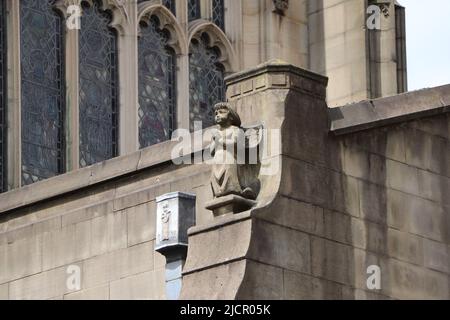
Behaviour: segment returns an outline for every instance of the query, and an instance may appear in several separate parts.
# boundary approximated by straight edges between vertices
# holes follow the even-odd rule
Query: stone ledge
[[[0,214],[43,201],[51,199],[85,188],[129,175],[154,167],[167,163],[172,162],[171,153],[172,149],[180,142],[177,141],[167,141],[141,150],[130,154],[118,157],[84,168],[62,174],[33,184],[9,191],[0,195]],[[205,150],[210,141],[203,141],[202,146],[196,146],[192,141],[193,153],[185,155],[183,157],[192,157],[192,154]]]
[[[364,101],[336,108],[329,108],[329,115],[331,124],[330,131],[336,135],[342,135],[375,128],[413,120],[420,118],[448,113],[450,112],[450,85],[443,86],[406,93],[390,97]]]
[[[211,201],[206,203],[206,209],[212,211],[215,217],[225,216],[231,214],[231,215],[243,212],[250,209],[258,203],[255,201],[246,199],[240,196],[234,195],[229,195],[224,197],[215,199]]]
[[[326,87],[328,82],[328,78],[304,69],[299,68],[289,64],[281,60],[272,60],[248,70],[236,73],[225,78],[227,89],[227,98],[231,101],[269,89],[292,89],[300,91],[306,94],[321,98],[325,98],[326,94]]]

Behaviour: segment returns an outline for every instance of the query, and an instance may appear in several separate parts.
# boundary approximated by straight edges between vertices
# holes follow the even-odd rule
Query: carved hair
[[[229,103],[223,102],[215,105],[214,109],[215,111],[223,109],[225,109],[229,111],[229,114],[231,125],[238,127],[241,127],[241,121],[240,117],[237,113],[236,111],[235,111],[231,108]]]

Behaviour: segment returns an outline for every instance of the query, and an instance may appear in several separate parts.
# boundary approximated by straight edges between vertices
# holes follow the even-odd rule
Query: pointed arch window
[[[6,15],[5,0],[0,0],[0,193],[6,191],[6,146],[6,79]]]
[[[176,0],[162,0],[162,4],[166,7],[175,15],[176,15]],[[150,0],[138,0],[138,4],[141,3],[148,1]]]
[[[212,0],[212,16],[213,22],[223,30],[225,30],[225,13],[224,0]]]
[[[201,16],[200,0],[187,0],[188,2],[188,20],[189,22],[200,18]]]
[[[118,61],[117,36],[115,31],[110,27],[111,17],[109,13],[101,9],[101,2],[95,1],[91,4],[86,1],[82,2],[83,10],[81,20],[79,47],[79,84],[80,88],[79,99],[80,161],[80,166],[85,167],[118,156]]]
[[[139,53],[139,108],[138,112],[139,116],[139,139],[140,147],[144,148],[170,139],[175,126],[176,92],[175,74],[176,62],[175,52],[168,45],[170,36],[168,32],[160,29],[160,23],[157,17],[153,16],[147,22],[141,22],[141,34],[138,47]]]
[[[191,44],[190,49],[190,70],[189,74],[190,82],[190,114],[191,130],[193,130],[194,121],[201,121],[204,129],[214,124],[214,105],[219,102],[223,101],[225,97],[224,72],[224,67],[219,63],[220,53],[219,48],[209,47],[209,38],[205,33],[198,39],[194,39]]]
[[[166,6],[173,14],[174,15],[176,16],[176,1],[174,0],[163,0],[162,2],[164,6]]]
[[[64,115],[65,103],[64,72],[63,37],[63,19],[52,7],[53,0],[20,0],[20,35],[21,57],[21,132],[22,142],[21,146],[22,172],[22,185],[27,185],[63,173],[64,169]]]

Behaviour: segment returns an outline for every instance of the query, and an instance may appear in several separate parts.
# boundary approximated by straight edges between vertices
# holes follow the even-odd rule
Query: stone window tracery
[[[199,39],[193,39],[190,48],[190,70],[189,74],[190,86],[190,122],[191,130],[194,130],[194,121],[201,121],[204,129],[214,124],[214,105],[219,102],[224,101],[225,96],[224,73],[224,68],[219,61],[220,55],[219,49],[214,47],[209,47],[209,38],[207,34],[202,34]]]
[[[64,122],[65,102],[63,32],[63,18],[53,10],[53,1],[45,0],[20,0],[20,9],[21,87],[21,147],[22,185],[27,185],[59,174],[64,171]]]
[[[160,29],[160,23],[157,17],[152,16],[147,23],[141,23],[141,34],[138,47],[139,79],[139,107],[138,111],[139,121],[139,144],[141,149],[170,139],[175,126],[176,96],[176,83],[175,79],[176,59],[175,53],[168,45],[170,38],[169,32]]]
[[[79,98],[80,166],[85,167],[118,156],[118,60],[117,33],[109,27],[111,16],[101,9],[100,2],[94,1],[92,6],[84,0],[79,39]]]

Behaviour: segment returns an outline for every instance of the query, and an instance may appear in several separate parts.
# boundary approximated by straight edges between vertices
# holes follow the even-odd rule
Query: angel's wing
[[[243,127],[245,138],[246,148],[251,149],[256,148],[262,143],[263,135],[263,126],[262,124],[259,124],[255,125]]]

